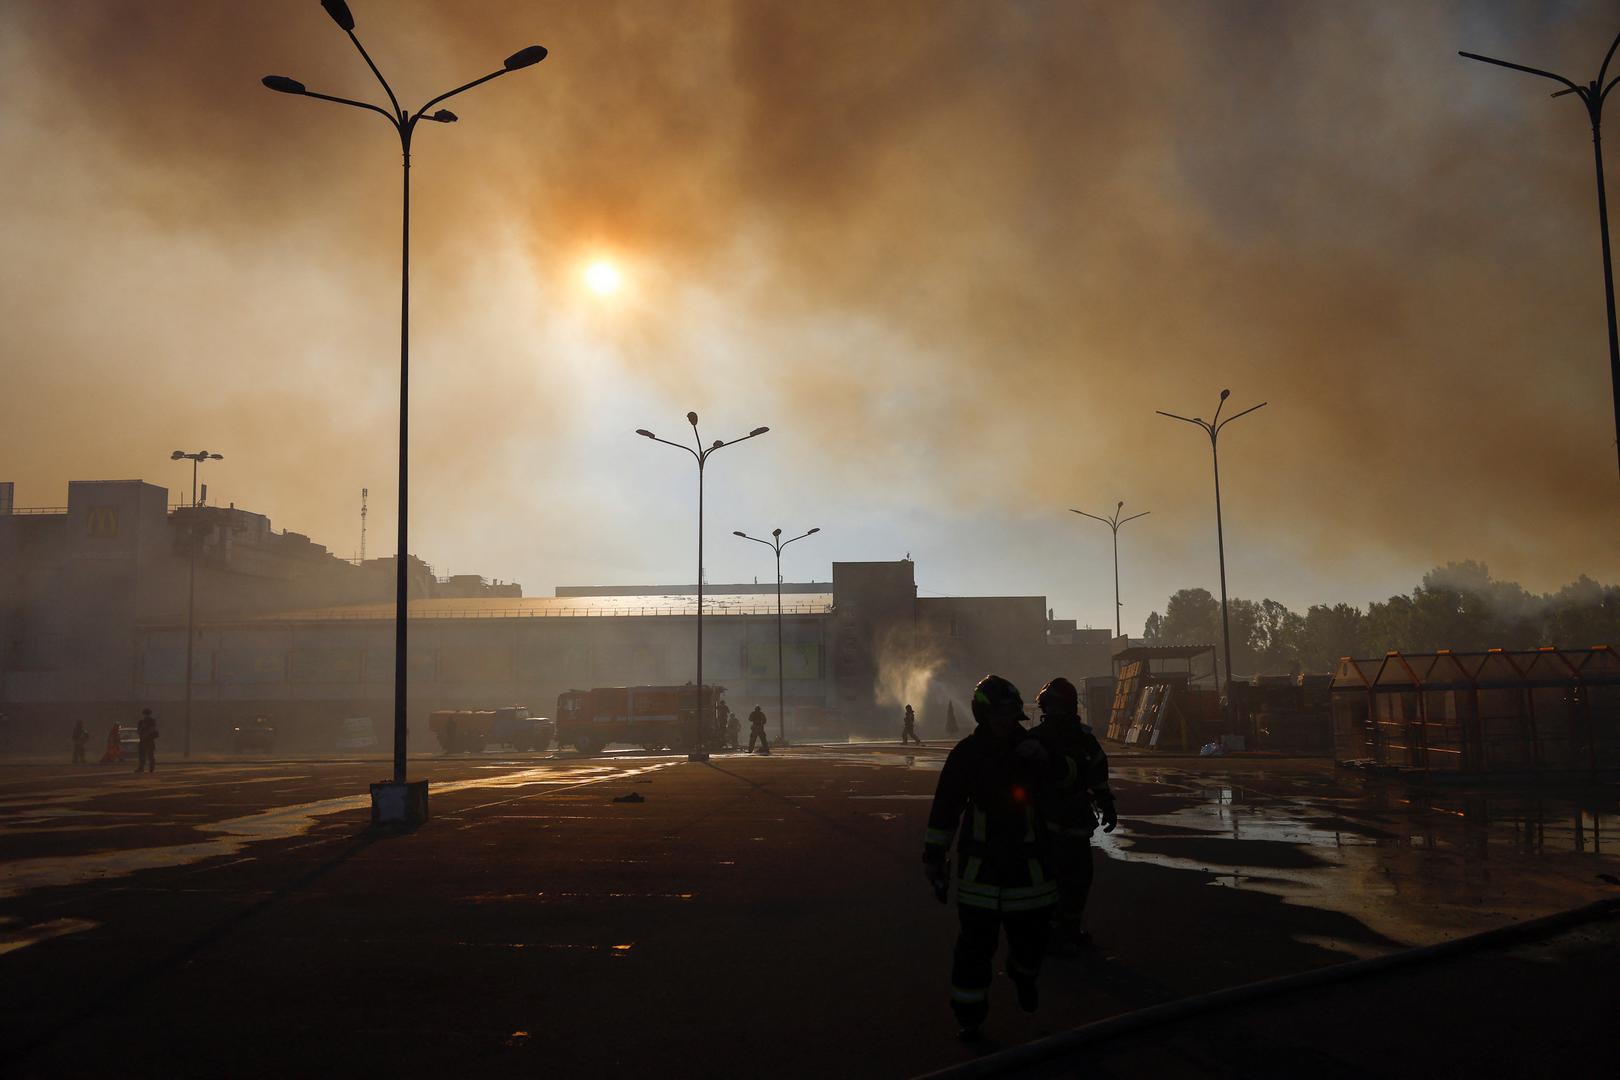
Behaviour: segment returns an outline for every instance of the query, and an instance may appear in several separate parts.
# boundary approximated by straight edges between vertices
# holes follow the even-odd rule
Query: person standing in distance
[[[1038,1007],[1037,982],[1059,888],[1052,874],[1045,815],[1040,811],[1056,786],[1052,765],[1042,744],[1023,728],[1023,702],[1017,689],[1005,678],[990,674],[976,684],[971,701],[976,728],[953,748],[943,766],[930,812],[923,855],[926,876],[940,902],[945,902],[951,878],[948,853],[954,838],[959,864],[956,875],[959,934],[954,948],[950,1002],[962,1041],[976,1041],[987,1017],[993,958],[1004,929],[1009,948],[1006,970],[1015,985],[1020,1006],[1031,1013]]]
[[[1091,729],[1080,720],[1077,690],[1069,680],[1058,676],[1047,683],[1037,695],[1037,705],[1044,719],[1032,731],[1054,761],[1069,762],[1077,772],[1066,789],[1054,792],[1047,806],[1048,827],[1052,837],[1054,867],[1059,885],[1059,900],[1052,910],[1054,947],[1068,953],[1088,943],[1091,935],[1083,929],[1083,915],[1095,874],[1091,838],[1100,822],[1104,832],[1112,832],[1117,824],[1115,801],[1109,785],[1107,756]]]
[[[158,731],[157,723],[150,708],[143,708],[141,717],[137,725],[138,749],[138,759],[135,773],[142,771],[143,765],[148,772],[155,772],[155,748]]]

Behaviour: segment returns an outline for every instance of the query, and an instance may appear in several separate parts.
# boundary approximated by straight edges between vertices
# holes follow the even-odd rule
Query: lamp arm
[[[808,532],[784,541],[782,541],[781,546],[784,547],[793,542],[807,537],[812,534]]]
[[[1464,51],[1459,51],[1459,55],[1482,62],[1520,71],[1546,78],[1562,83],[1577,93],[1581,93],[1581,88],[1565,77],[1552,72]]]
[[[651,441],[662,443],[682,450],[701,460],[698,454],[690,447],[654,436]]]
[[[507,69],[500,69],[440,95],[432,99],[424,105],[411,117],[413,121],[423,115],[434,106],[460,93],[508,73]]]
[[[774,545],[770,542],[763,539],[745,535],[741,538],[759,543],[774,549]]]
[[[1601,84],[1605,77],[1608,66],[1620,45],[1620,34],[1617,35],[1605,56],[1603,63],[1600,68],[1596,81]],[[1616,81],[1620,81],[1618,76]],[[1609,85],[1613,85],[1612,81]]]
[[[1155,410],[1156,414],[1192,424],[1207,431],[1211,428],[1207,423],[1194,419],[1170,413],[1160,410]]]
[[[398,130],[401,126],[400,119],[380,107],[370,103],[335,96],[307,90],[299,96],[303,96],[368,110],[375,112],[383,116]]]
[[[1142,517],[1148,516],[1151,512],[1144,512],[1130,516],[1124,519],[1119,522],[1120,525],[1136,519]]]
[[[1113,528],[1113,522],[1109,519],[1083,511],[1075,509],[1071,509],[1072,512],[1091,519],[1099,521]]]
[[[352,29],[345,31],[385,91],[393,107],[396,121],[403,121],[405,116],[404,111],[400,108],[397,99],[386,80],[365,49]]]
[[[1220,427],[1222,428],[1236,419],[1265,406],[1268,402],[1262,402],[1231,416],[1221,423]]]

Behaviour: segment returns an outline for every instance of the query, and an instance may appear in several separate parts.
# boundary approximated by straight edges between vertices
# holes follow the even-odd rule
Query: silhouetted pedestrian
[[[100,763],[121,763],[124,758],[120,725],[115,722],[111,726],[107,738],[103,756]]]
[[[138,749],[138,760],[135,772],[140,772],[144,768],[149,772],[155,772],[155,749],[158,732],[157,722],[149,708],[143,708],[141,717],[137,725]]]
[[[72,754],[72,764],[82,764],[86,762],[86,747],[91,738],[90,734],[83,724],[82,720],[76,720],[71,735],[73,749]]]
[[[948,701],[945,725],[945,734],[953,736],[959,734],[959,727],[954,709],[954,703]]]

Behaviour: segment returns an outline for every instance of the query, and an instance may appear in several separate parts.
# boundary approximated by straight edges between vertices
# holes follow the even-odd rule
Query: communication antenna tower
[[[366,557],[366,521],[368,512],[367,503],[369,488],[362,488],[362,500],[360,512],[361,522],[360,545],[360,563],[364,564]]]

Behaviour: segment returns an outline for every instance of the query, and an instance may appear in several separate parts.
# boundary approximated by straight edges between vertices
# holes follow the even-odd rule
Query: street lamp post
[[[1082,516],[1102,522],[1110,527],[1113,535],[1114,586],[1116,614],[1116,638],[1122,637],[1118,561],[1118,531],[1123,524],[1149,514],[1151,512],[1144,512],[1120,519],[1120,515],[1124,504],[1122,500],[1117,503],[1116,510],[1111,517],[1104,517],[1076,509],[1070,511]]]
[[[196,557],[201,538],[198,521],[190,520],[186,531],[188,543],[188,599],[182,757],[189,760],[191,749],[192,679],[193,681]],[[191,506],[194,514],[197,506],[198,470],[202,461],[223,460],[223,455],[202,450],[190,454],[178,449],[171,452],[171,460],[190,460],[193,465],[193,476]]]
[[[407,560],[409,363],[408,358],[409,307],[410,151],[415,127],[423,119],[440,123],[454,123],[458,116],[446,109],[427,111],[449,98],[508,73],[541,62],[548,53],[544,47],[534,44],[506,58],[502,68],[435,97],[412,114],[400,106],[393,91],[354,33],[355,22],[345,0],[322,0],[322,7],[349,37],[388,96],[391,108],[386,110],[370,103],[308,91],[302,83],[285,76],[265,76],[261,82],[271,90],[337,103],[375,112],[389,121],[400,139],[403,170],[400,336],[400,390],[398,468],[398,530],[396,560],[396,612],[394,701],[394,755],[392,784],[373,785],[373,820],[382,823],[414,823],[426,818],[426,785],[424,781],[413,793],[406,782],[407,612],[408,583]]]
[[[804,534],[785,540],[781,539],[782,530],[778,528],[772,531],[773,540],[769,541],[750,536],[742,531],[733,531],[736,536],[766,545],[774,550],[776,561],[778,672],[779,693],[778,697],[779,745],[785,745],[785,706],[783,654],[782,590],[781,551],[786,545],[820,532],[818,527],[809,530]]]
[[[1620,81],[1620,75],[1604,83],[1609,65],[1620,45],[1618,34],[1604,58],[1596,79],[1583,87],[1556,73],[1464,51],[1458,53],[1463,57],[1543,77],[1563,84],[1565,88],[1552,94],[1554,98],[1573,93],[1580,99],[1587,111],[1592,133],[1597,192],[1597,200],[1603,269],[1613,404],[1617,436],[1617,454],[1620,454],[1620,337],[1617,333],[1616,308],[1601,143],[1601,111],[1608,94]]]
[[[1229,389],[1223,389],[1220,394],[1220,403],[1212,420],[1206,421],[1199,417],[1190,418],[1158,410],[1156,414],[1199,426],[1210,438],[1214,476],[1221,597],[1222,638],[1228,715],[1230,720],[1233,704],[1231,691],[1232,671],[1227,592],[1224,556],[1224,544],[1219,479],[1217,439],[1220,432],[1225,426],[1240,417],[1263,407],[1267,402],[1260,403],[1222,420],[1219,415],[1230,393]]]
[[[693,411],[685,415],[693,430],[696,449],[684,444],[662,439],[647,429],[637,429],[636,434],[657,442],[672,446],[692,454],[698,466],[698,532],[697,619],[697,653],[696,704],[692,745],[688,755],[688,761],[698,762],[707,761],[708,757],[703,740],[704,722],[703,643],[703,481],[705,468],[708,458],[719,449],[752,439],[769,431],[768,427],[757,427],[744,436],[729,441],[717,440],[705,449],[698,431],[698,415]]]

